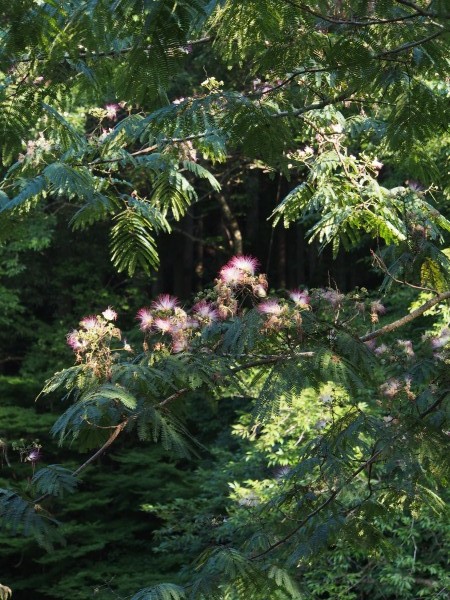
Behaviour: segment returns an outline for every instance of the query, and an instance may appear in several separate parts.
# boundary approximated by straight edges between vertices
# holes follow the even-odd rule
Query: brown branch
[[[297,71],[295,71],[290,75],[286,79],[280,83],[274,86],[270,86],[270,88],[265,91],[256,92],[253,94],[249,94],[250,97],[254,95],[257,99],[258,98],[266,94],[269,94],[278,89],[283,87],[291,81],[296,78],[303,75],[318,73],[323,72],[328,72],[340,68],[340,65],[331,65],[327,67],[314,67],[309,69],[305,69]]]
[[[299,525],[283,538],[268,547],[267,549],[251,558],[253,560],[258,559],[269,553],[277,547],[285,543],[293,536],[312,518],[330,504],[345,487],[349,483],[360,473],[374,462],[384,450],[385,446],[375,453],[349,476],[342,485],[332,492],[328,498],[321,504],[307,515],[299,524]],[[399,433],[396,437],[400,435]]]
[[[439,17],[448,18],[448,15],[439,15],[435,13],[431,13],[424,10],[419,6],[415,3],[408,0],[396,0],[394,1],[405,6],[407,6],[413,9],[422,16],[428,17]]]
[[[315,356],[315,352],[304,352],[296,354],[292,356],[280,355],[282,356],[272,356],[260,359],[247,363],[245,363],[236,367],[232,367],[231,370],[233,373],[258,366],[272,364],[292,358],[311,357]]]
[[[411,42],[403,44],[399,47],[384,51],[376,55],[376,58],[382,58],[389,55],[393,54],[397,54],[410,49],[418,46],[434,39],[441,35],[445,30],[444,28],[424,38]]]
[[[183,394],[189,391],[189,388],[182,388],[171,395],[159,403],[158,402],[157,406],[161,407],[166,405],[176,399]]]
[[[134,49],[136,49],[131,46],[118,50],[100,51],[98,52],[94,51],[90,52],[86,51],[82,51],[73,56],[67,53],[64,56],[63,60],[61,60],[59,64],[63,64],[66,60],[81,59],[112,57],[120,56],[128,53]],[[184,48],[188,46],[193,46],[206,43],[214,40],[210,35],[196,40],[189,40],[185,42],[177,44],[172,44],[167,46],[168,49],[179,48]],[[31,56],[27,56],[16,61],[11,60],[11,63],[15,64],[19,64],[31,62],[34,60],[43,61],[49,57],[39,56],[35,57]],[[148,45],[142,49],[147,52],[152,49],[152,45]]]
[[[174,144],[181,143],[195,139],[200,139],[206,137],[212,134],[206,133],[199,134],[193,134],[189,136],[182,138],[167,138],[162,140],[157,144],[139,150],[129,154],[133,157],[148,154],[158,149],[161,145],[168,144]],[[105,159],[97,159],[93,161],[87,163],[87,166],[94,166],[102,164],[119,162],[126,159],[127,157],[122,156],[117,158]],[[83,166],[84,163],[77,163],[76,167],[77,166]]]
[[[290,111],[282,111],[274,113],[270,115],[275,118],[282,117],[293,117],[301,115],[312,110],[320,109],[333,104],[347,100],[348,100],[355,90],[346,90],[334,98],[328,98],[320,102],[308,105],[302,108]]]
[[[420,11],[415,6],[416,13],[385,19],[368,19],[364,20],[346,19],[340,19],[336,18],[316,12],[307,5],[303,3],[298,3],[291,0],[285,0],[288,4],[301,10],[324,21],[332,24],[356,26],[361,27],[369,26],[379,24],[387,24],[400,22],[424,16],[437,16],[437,15]]]
[[[415,289],[422,291],[430,292],[434,294],[440,293],[435,289],[427,287],[415,285],[404,280],[401,280],[392,275],[388,268],[380,256],[376,254],[373,250],[369,250],[372,256],[374,266],[376,266],[393,281],[402,285]]]
[[[98,450],[92,455],[81,465],[77,469],[72,472],[72,477],[77,477],[79,474],[81,472],[95,460],[103,454],[112,444],[124,429],[128,423],[128,418],[126,420],[117,425],[112,433],[100,449]],[[33,501],[33,504],[37,504],[46,498],[51,494],[46,493]]]
[[[123,430],[128,423],[128,418],[117,426],[116,427],[108,439],[98,451],[94,453],[91,457],[76,469],[72,474],[75,478],[82,471],[90,464],[105,452],[109,446],[113,443]]]
[[[393,331],[409,323],[424,314],[428,310],[437,304],[450,298],[450,291],[442,293],[429,300],[409,314],[370,333],[360,337],[360,341],[363,342],[369,341],[389,332]]]

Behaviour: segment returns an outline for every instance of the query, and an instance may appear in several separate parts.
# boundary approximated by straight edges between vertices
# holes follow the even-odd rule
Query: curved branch
[[[403,15],[398,17],[394,17],[386,19],[371,19],[369,18],[364,20],[348,19],[340,19],[319,13],[314,10],[306,4],[299,2],[295,2],[292,0],[285,0],[288,4],[322,20],[331,24],[355,26],[362,27],[380,24],[400,23],[407,20],[425,16],[438,16],[436,15],[419,10],[417,6],[412,6],[411,3],[402,2],[402,3],[415,9],[416,13]]]
[[[128,423],[128,418],[126,420],[117,425],[112,433],[100,449],[98,450],[92,455],[81,465],[77,469],[72,472],[72,476],[76,477],[90,464],[105,452],[111,445],[121,433]],[[33,501],[34,504],[37,504],[46,498],[51,494],[46,493]]]
[[[389,332],[393,331],[405,325],[424,314],[428,310],[437,304],[450,298],[450,291],[440,294],[429,300],[409,314],[372,332],[359,338],[361,342],[369,341]]]
[[[156,150],[166,144],[174,144],[183,143],[191,140],[204,138],[213,135],[210,133],[201,133],[197,134],[193,134],[182,138],[167,138],[163,139],[157,144],[129,153],[129,156],[133,157],[148,154]],[[87,166],[95,166],[103,164],[120,162],[126,160],[127,156],[119,156],[121,157],[107,159],[99,158],[87,163]],[[83,166],[85,163],[76,163],[76,166]]]
[[[335,104],[349,99],[350,97],[356,90],[346,90],[339,95],[333,98],[328,98],[320,102],[314,103],[298,109],[290,111],[283,111],[275,112],[269,116],[276,118],[283,117],[293,117],[301,115],[312,110],[320,109],[325,107],[329,105]]]
[[[258,559],[269,553],[279,546],[285,543],[294,535],[312,518],[332,502],[336,497],[346,486],[350,482],[365,469],[371,465],[380,455],[384,451],[385,447],[383,447],[376,452],[347,478],[344,483],[331,493],[330,496],[315,509],[308,514],[299,524],[299,525],[283,538],[268,547],[267,549],[251,558],[253,560]]]
[[[128,418],[117,426],[116,427],[108,439],[99,450],[95,453],[72,473],[73,476],[77,476],[83,470],[96,459],[103,454],[106,450],[115,440],[124,429],[128,423]]]
[[[404,51],[421,45],[436,38],[446,31],[443,27],[442,29],[426,37],[422,38],[418,40],[403,44],[402,45],[392,49],[384,51],[376,55],[377,58],[380,58],[394,54],[398,54]]]
[[[189,391],[189,388],[183,388],[179,390],[178,390],[174,393],[166,398],[160,402],[156,405],[161,407],[166,405],[176,399],[183,394]]]
[[[448,19],[450,16],[449,14],[446,14],[440,15],[436,13],[431,13],[427,11],[426,11],[415,3],[411,1],[407,0],[396,0],[394,1],[405,6],[407,6],[413,9],[422,16],[427,17],[431,17],[435,18],[438,17],[446,19]]]
[[[341,485],[332,492],[328,498],[312,511],[300,522],[298,526],[281,539],[271,545],[262,552],[251,557],[252,561],[260,558],[271,552],[276,548],[286,543],[292,537],[312,518],[332,502],[345,488],[353,480],[364,470],[372,465],[387,448],[391,444],[404,435],[405,430],[400,430],[391,439],[378,450],[372,453],[370,457],[354,471],[349,476]],[[450,390],[446,390],[429,408],[419,415],[419,419],[423,419],[437,408],[441,404],[448,394]],[[411,430],[414,424],[406,429],[406,431]],[[374,446],[375,449],[378,442]],[[448,295],[450,298],[450,291]]]

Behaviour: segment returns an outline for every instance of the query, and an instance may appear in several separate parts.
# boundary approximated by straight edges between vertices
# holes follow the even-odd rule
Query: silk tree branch
[[[341,19],[322,14],[314,10],[309,6],[300,2],[295,2],[292,0],[284,0],[290,5],[319,19],[332,24],[353,26],[358,27],[363,27],[381,24],[401,23],[407,20],[413,19],[426,16],[434,17],[439,16],[433,13],[427,13],[419,9],[408,2],[400,2],[403,4],[415,9],[416,13],[402,15],[398,17],[394,17],[385,19],[379,18],[368,18],[364,20],[350,19]]]
[[[278,547],[285,544],[291,538],[305,525],[315,516],[330,504],[346,487],[350,483],[364,470],[370,467],[380,456],[386,449],[405,434],[405,430],[403,429],[395,434],[390,440],[375,452],[372,452],[371,456],[347,477],[345,481],[330,494],[327,499],[322,502],[317,508],[312,511],[290,532],[285,536],[272,544],[262,552],[251,557],[251,560],[256,560],[268,554]],[[434,403],[418,416],[419,419],[423,419],[436,409],[442,403],[449,393],[449,390],[445,390]],[[412,429],[414,424],[406,429],[407,432]],[[450,296],[450,292],[447,294]]]
[[[440,302],[450,299],[450,291],[447,291],[432,298],[416,309],[407,315],[374,331],[359,338],[361,342],[369,341],[389,332],[393,331],[409,323],[424,314],[428,310]]]
[[[112,444],[124,429],[128,423],[128,418],[126,420],[117,425],[108,439],[98,451],[97,451],[73,472],[72,474],[75,478],[82,471],[90,464],[104,453]]]
[[[422,315],[428,310],[437,304],[446,300],[450,299],[450,291],[448,291],[437,295],[426,302],[418,308],[407,315],[374,331],[358,338],[362,342],[369,341],[389,332],[393,331],[409,323]],[[129,419],[126,419],[116,426],[112,433],[100,449],[92,455],[71,474],[75,477],[107,450],[125,428],[128,423]],[[235,367],[231,369],[232,373],[251,368],[272,364],[291,358],[311,357],[316,354],[313,352],[303,352],[293,356],[270,356],[258,359]],[[271,547],[272,549],[284,542],[296,532],[300,527],[324,508],[339,494],[343,488],[342,486],[331,494],[329,498],[303,520],[299,527],[285,538]],[[189,391],[189,387],[178,390],[163,400],[157,406],[164,407],[183,394]],[[351,475],[351,480],[373,462],[382,450],[375,454]],[[419,416],[423,418],[433,410],[443,401],[441,397],[428,409]],[[34,505],[47,498],[50,494],[47,493],[34,500]],[[265,554],[270,550],[267,550],[253,558],[258,558]]]
[[[412,1],[406,0],[395,0],[395,2],[413,9],[422,16],[424,17],[441,18],[448,19],[450,18],[450,14],[445,14],[441,15],[437,13],[432,13],[425,10]]]
[[[299,525],[283,538],[272,544],[264,551],[252,557],[251,560],[255,560],[260,558],[271,552],[278,547],[284,544],[293,536],[312,518],[330,504],[351,481],[365,469],[371,465],[380,455],[384,451],[385,447],[383,447],[376,452],[347,478],[344,483],[331,493],[330,496],[315,509],[308,514],[299,524]]]
[[[350,96],[357,90],[350,90],[348,89],[343,92],[337,96],[333,98],[327,98],[323,101],[308,105],[304,107],[290,111],[283,111],[275,112],[269,116],[276,118],[285,117],[293,117],[301,115],[312,110],[321,109],[329,105],[344,101],[350,99]]]
[[[134,157],[148,154],[158,150],[161,146],[169,144],[175,144],[182,143],[196,139],[199,139],[207,137],[213,134],[207,133],[201,133],[197,134],[193,134],[182,138],[167,138],[162,140],[157,144],[129,153],[129,156]],[[98,165],[112,163],[120,162],[127,159],[126,155],[114,158],[104,159],[101,158],[87,163],[87,166],[94,167]],[[76,166],[84,166],[85,163],[76,163]]]
[[[375,57],[381,58],[395,54],[399,54],[400,53],[413,48],[430,41],[436,38],[446,31],[443,26],[442,29],[427,36],[418,40],[403,44],[395,48],[381,52]]]
[[[108,57],[116,57],[127,54],[134,49],[131,45],[118,50],[92,51],[81,51],[73,56],[66,52],[59,64],[63,64],[66,60],[81,59],[92,59]],[[182,48],[208,43],[214,39],[210,36],[206,36],[195,40],[189,40],[175,44],[171,44],[166,47],[170,49],[177,48]],[[17,60],[11,60],[11,64],[20,64],[35,61],[36,57],[30,56],[26,56]],[[148,45],[141,49],[144,51],[149,51],[152,49],[152,45]],[[48,58],[42,55],[37,57],[39,61],[44,61]]]
[[[162,401],[157,404],[157,406],[162,407],[166,406],[168,404],[190,390],[189,388],[183,388],[179,390],[178,390],[171,395],[166,398]]]
[[[81,465],[77,469],[72,472],[72,476],[76,477],[84,470],[94,461],[99,457],[110,447],[126,426],[128,423],[128,419],[124,419],[126,420],[117,425],[109,437],[103,445]],[[33,501],[34,504],[37,504],[51,495],[49,493],[45,493]]]

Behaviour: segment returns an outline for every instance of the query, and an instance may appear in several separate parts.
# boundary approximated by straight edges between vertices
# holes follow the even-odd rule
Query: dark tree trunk
[[[238,221],[231,209],[223,193],[218,195],[218,200],[226,225],[226,229],[229,234],[232,250],[234,254],[243,254],[243,242],[242,235]]]

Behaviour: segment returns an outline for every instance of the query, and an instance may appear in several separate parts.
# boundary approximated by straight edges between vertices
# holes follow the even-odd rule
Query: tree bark
[[[217,197],[224,218],[227,224],[231,238],[231,243],[233,252],[238,255],[243,254],[243,242],[242,235],[239,224],[226,199],[223,194],[219,194]]]

